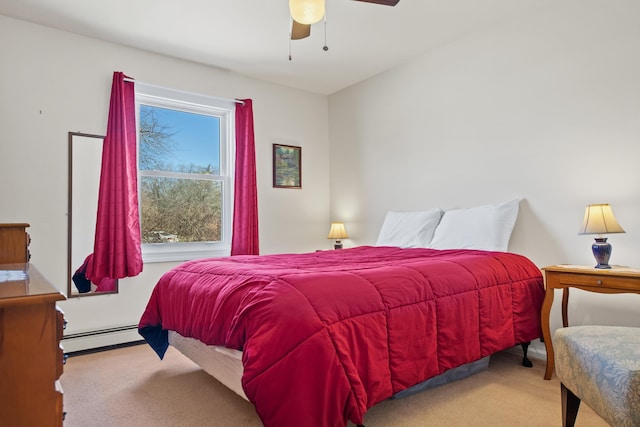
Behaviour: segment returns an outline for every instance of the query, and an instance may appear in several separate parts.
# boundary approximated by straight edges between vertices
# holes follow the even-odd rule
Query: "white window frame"
[[[222,183],[222,197],[223,201],[222,218],[222,237],[220,242],[187,242],[142,244],[142,255],[144,263],[167,262],[177,262],[210,257],[226,256],[230,255],[232,231],[233,205],[234,166],[235,150],[235,106],[234,102],[213,97],[135,82],[135,87],[137,135],[139,132],[139,120],[140,104],[218,117],[220,118],[220,176]],[[146,171],[142,174],[138,167],[138,187],[143,176],[153,176],[154,171]],[[139,155],[139,140],[138,142],[138,157]],[[140,196],[139,205],[141,210]]]

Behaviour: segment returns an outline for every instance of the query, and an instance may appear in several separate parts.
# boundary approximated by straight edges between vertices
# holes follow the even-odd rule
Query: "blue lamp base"
[[[602,269],[611,269],[611,267],[608,263],[611,255],[612,247],[608,242],[607,244],[607,238],[600,237],[596,237],[595,242],[592,246],[592,251],[595,258],[597,262],[595,268]]]

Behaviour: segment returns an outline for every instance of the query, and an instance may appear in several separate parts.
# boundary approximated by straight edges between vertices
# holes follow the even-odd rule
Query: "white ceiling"
[[[258,79],[323,94],[330,94],[409,60],[415,56],[501,21],[526,14],[547,1],[540,0],[402,0],[394,7],[344,0],[327,0],[327,52],[323,51],[324,39],[324,25],[322,21],[312,26],[310,38],[291,42],[292,60],[289,60],[289,25],[288,0],[0,0],[0,14],[92,37],[218,67]]]

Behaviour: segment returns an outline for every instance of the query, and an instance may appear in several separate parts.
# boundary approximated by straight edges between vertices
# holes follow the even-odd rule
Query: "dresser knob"
[[[597,285],[602,285],[602,280],[596,280]]]

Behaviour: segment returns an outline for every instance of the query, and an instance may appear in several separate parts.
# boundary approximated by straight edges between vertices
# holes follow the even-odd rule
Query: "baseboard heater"
[[[138,333],[138,324],[102,329],[63,335],[62,343],[65,353],[71,353],[88,350],[114,346],[141,341],[142,337]]]

